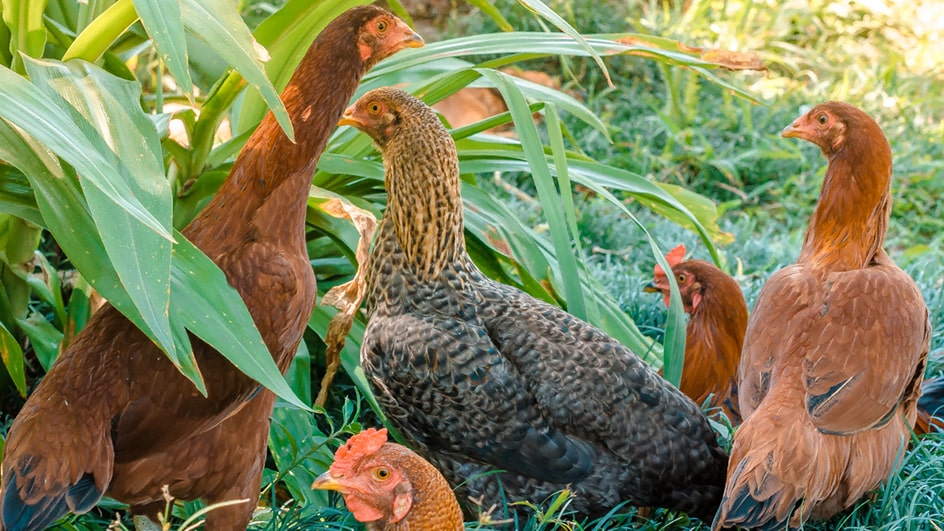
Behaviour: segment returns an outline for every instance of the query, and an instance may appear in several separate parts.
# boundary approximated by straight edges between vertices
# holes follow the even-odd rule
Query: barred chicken
[[[397,89],[376,89],[364,95],[344,113],[340,123],[355,126],[370,136],[383,154],[388,201],[368,267],[366,304],[369,319],[361,350],[361,363],[388,418],[419,454],[430,460],[465,498],[472,497],[485,507],[521,500],[540,501],[567,487],[573,494],[570,507],[582,515],[601,515],[626,499],[637,505],[667,507],[709,519],[718,505],[727,458],[698,406],[659,376],[634,354],[593,326],[518,290],[488,279],[472,262],[465,247],[456,145],[433,111],[420,101]]]

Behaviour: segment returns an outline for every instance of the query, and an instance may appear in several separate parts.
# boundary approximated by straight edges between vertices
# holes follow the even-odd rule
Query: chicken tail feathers
[[[42,497],[36,500],[28,499],[22,495],[19,474],[11,470],[8,474],[0,503],[0,517],[2,517],[2,529],[9,531],[42,531],[68,512],[83,513],[89,510],[101,499],[103,492],[97,488],[92,474],[86,474],[77,482],[64,491],[51,496]]]
[[[758,474],[757,466],[749,457],[742,460],[730,476],[724,497],[712,523],[712,531],[731,528],[742,528],[763,531],[783,530],[788,528],[788,522],[794,510],[801,500],[796,499],[794,489],[782,483],[770,474],[762,472]],[[763,479],[755,481],[759,477]]]
[[[921,386],[922,393],[917,403],[918,417],[915,426],[916,433],[920,434],[924,434],[932,432],[936,430],[940,431],[944,431],[944,378],[933,378],[923,382]]]

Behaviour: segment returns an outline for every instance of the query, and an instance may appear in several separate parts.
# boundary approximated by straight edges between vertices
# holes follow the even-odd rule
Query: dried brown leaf
[[[323,211],[332,216],[342,219],[350,219],[357,229],[360,236],[355,254],[358,265],[353,279],[347,283],[334,287],[325,294],[320,303],[336,307],[339,311],[329,323],[326,335],[326,372],[322,380],[321,387],[315,403],[320,406],[324,406],[328,391],[340,364],[340,354],[353,323],[353,319],[365,295],[367,266],[370,252],[370,247],[377,225],[377,221],[373,214],[341,199],[333,198],[322,204]]]

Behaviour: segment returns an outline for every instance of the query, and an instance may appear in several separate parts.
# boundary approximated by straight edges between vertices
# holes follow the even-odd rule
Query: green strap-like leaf
[[[163,172],[160,143],[153,122],[139,109],[140,88],[138,84],[119,79],[88,63],[78,61],[67,63],[30,61],[27,68],[34,85],[59,104],[60,113],[71,117],[81,130],[86,141],[86,150],[97,152],[110,168],[110,173],[100,176],[112,190],[125,189],[159,224],[163,232],[171,230],[171,199],[169,186]],[[157,234],[124,209],[116,208],[111,196],[80,173],[80,183],[91,214],[112,264],[132,300],[163,350],[173,352],[174,342],[169,323],[171,242]]]
[[[529,162],[531,172],[545,216],[547,219],[560,270],[568,312],[584,320],[588,319],[582,283],[571,243],[571,236],[564,216],[560,193],[556,189],[532,115],[523,95],[508,75],[492,70],[482,70],[481,73],[493,82],[502,94],[513,117],[525,156]]]
[[[148,34],[151,38],[165,65],[184,92],[189,94],[193,85],[188,65],[188,56],[185,35],[185,29],[181,16],[179,0],[134,0],[134,6]]]
[[[0,321],[0,355],[9,375],[14,383],[21,396],[26,396],[26,387],[23,352],[19,344],[4,324]]]
[[[267,105],[288,137],[294,140],[294,133],[290,119],[279,95],[267,76],[253,36],[239,14],[227,0],[181,0],[181,15],[185,25],[193,35],[202,40],[258,90]]]

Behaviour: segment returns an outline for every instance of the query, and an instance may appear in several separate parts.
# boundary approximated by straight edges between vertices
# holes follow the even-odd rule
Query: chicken
[[[894,263],[882,248],[890,212],[891,149],[878,124],[862,111],[846,103],[830,102],[818,105],[783,130],[782,136],[806,139],[819,147],[829,162],[819,200],[809,224],[797,263],[777,271],[764,285],[749,320],[738,373],[739,403],[745,421],[735,434],[724,497],[712,527],[733,526],[750,529],[780,529],[798,526],[809,519],[825,519],[850,506],[889,476],[908,441],[929,350],[930,332],[928,310],[914,281]]]
[[[316,479],[311,488],[339,491],[342,495],[349,509],[358,521],[366,523],[368,531],[455,531],[463,529],[462,513],[454,493],[440,472],[414,452],[399,444],[387,442],[387,430],[370,428],[355,435],[336,452],[334,461],[329,470]]]
[[[678,285],[684,310],[689,316],[686,331],[685,359],[679,389],[698,404],[707,403],[712,407],[721,409],[734,426],[741,422],[738,404],[736,376],[748,317],[747,304],[736,281],[712,264],[701,260],[684,260],[685,245],[679,245],[667,254],[666,258]],[[669,282],[663,269],[657,264],[654,271],[654,279],[644,291],[663,293],[665,306],[669,306]]]
[[[33,392],[10,428],[3,459],[2,522],[6,530],[40,530],[67,512],[83,513],[104,495],[129,503],[141,526],[164,508],[161,485],[169,485],[172,497],[186,500],[202,498],[209,503],[243,498],[249,502],[212,511],[205,522],[208,530],[245,529],[258,496],[274,395],[251,380],[205,343],[191,337],[195,357],[205,378],[208,396],[204,398],[147,337],[110,305],[98,311]],[[239,154],[227,180],[202,212],[182,232],[220,266],[242,297],[279,369],[286,371],[309,320],[316,295],[315,278],[307,255],[304,226],[311,175],[329,136],[364,73],[379,60],[403,48],[422,45],[422,40],[400,20],[381,8],[366,6],[347,11],[327,26],[315,40],[282,95],[295,129],[297,143],[284,136],[272,114],[267,115]]]
[[[454,143],[432,109],[397,88],[369,91],[345,112],[340,123],[355,126],[370,136],[383,154],[388,200],[368,266],[366,303],[369,317],[361,349],[361,363],[390,422],[403,433],[412,448],[442,471],[449,482],[487,507],[520,500],[540,501],[566,487],[574,493],[569,507],[584,515],[601,515],[626,499],[636,504],[671,508],[710,518],[718,504],[727,458],[699,408],[625,347],[587,323],[511,287],[489,280],[472,262],[465,247],[457,154]]]
[[[922,383],[922,394],[918,401],[917,408],[917,417],[914,428],[915,433],[920,435],[938,432],[944,432],[944,378],[940,377],[926,380]]]

